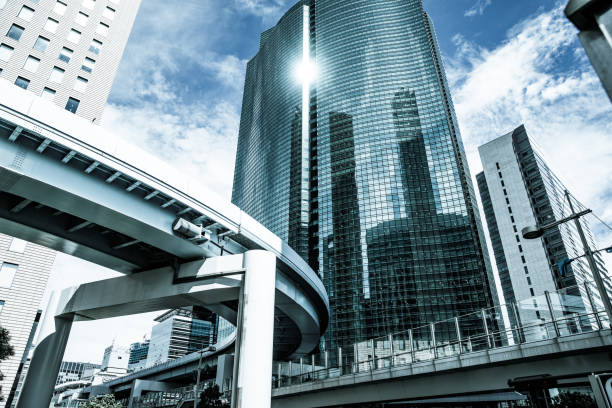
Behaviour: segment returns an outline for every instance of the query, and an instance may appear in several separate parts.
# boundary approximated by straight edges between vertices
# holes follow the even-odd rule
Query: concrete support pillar
[[[234,376],[231,408],[259,407],[263,408],[271,406],[271,394],[273,363],[272,359],[273,345],[276,263],[276,256],[268,251],[256,250],[245,252],[243,263],[245,274],[239,300],[239,309],[234,367]]]
[[[71,329],[73,320],[70,316],[69,318],[54,318],[54,331],[46,335],[46,337],[38,336],[43,339],[36,346],[24,384],[16,408],[48,407],[51,401],[55,385]],[[51,319],[53,319],[53,313],[47,313]]]

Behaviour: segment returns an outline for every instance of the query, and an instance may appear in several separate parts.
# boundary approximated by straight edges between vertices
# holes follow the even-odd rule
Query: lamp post
[[[197,407],[199,403],[199,388],[201,375],[201,371],[202,359],[204,352],[216,351],[216,347],[214,346],[209,346],[205,348],[201,348],[199,351],[199,358],[197,370],[197,374],[196,383],[194,389],[194,408],[198,408]]]
[[[595,259],[586,239],[584,232],[580,223],[579,218],[592,212],[589,209],[576,213],[570,198],[569,192],[565,189],[565,196],[568,201],[570,209],[572,213],[567,217],[557,221],[541,226],[528,226],[522,229],[522,236],[526,239],[536,239],[542,237],[544,231],[555,227],[566,222],[573,220],[581,240],[590,269],[591,268],[596,285],[600,293],[604,308],[610,322],[612,322],[612,305]]]

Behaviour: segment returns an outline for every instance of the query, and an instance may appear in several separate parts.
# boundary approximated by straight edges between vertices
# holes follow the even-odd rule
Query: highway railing
[[[610,328],[610,320],[604,310],[600,295],[594,283],[585,283],[511,303],[423,325],[402,331],[356,343],[349,347],[344,347],[292,361],[275,363],[273,388],[277,388],[404,365],[456,356],[469,353],[568,336]]]

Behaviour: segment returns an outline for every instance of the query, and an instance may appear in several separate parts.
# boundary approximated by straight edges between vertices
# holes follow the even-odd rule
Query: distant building
[[[98,370],[102,367],[98,364],[78,362],[68,362],[64,361],[61,365],[57,380],[56,381],[56,385],[60,385],[69,382],[77,381],[85,379],[90,379],[93,377],[95,370]]]
[[[146,367],[146,362],[149,350],[150,344],[150,340],[148,340],[138,343],[132,343],[130,347],[130,351],[128,363],[128,371],[137,371]]]
[[[186,308],[174,309],[167,312],[155,319],[159,324],[153,326],[146,364],[146,368],[172,360],[206,347],[215,344],[217,337],[217,330],[216,326],[217,316],[206,309],[196,306]]]
[[[116,370],[127,370],[128,366],[129,356],[129,351],[126,350],[113,344],[105,349],[103,358],[101,366],[101,371],[105,371],[110,372]]]
[[[513,131],[478,147],[484,171],[476,176],[505,300],[509,304],[560,289],[580,285],[593,280],[593,275],[584,257],[577,259],[564,268],[560,267],[565,259],[576,259],[584,254],[580,239],[573,223],[565,223],[556,228],[548,230],[541,239],[527,240],[520,235],[523,227],[535,225],[543,225],[568,216],[570,212],[564,193],[566,188],[548,166],[535,148],[522,124]],[[518,303],[517,311],[523,324],[543,318],[542,311],[547,310],[543,295],[541,300]],[[580,291],[568,291],[568,296],[575,296],[575,310],[563,311],[568,313],[584,311],[589,302],[584,286]],[[581,221],[592,249],[596,247],[587,222],[583,217]],[[600,270],[607,274],[602,258],[596,254]],[[509,318],[514,325],[515,319],[512,312]],[[579,203],[573,202],[577,208]]]

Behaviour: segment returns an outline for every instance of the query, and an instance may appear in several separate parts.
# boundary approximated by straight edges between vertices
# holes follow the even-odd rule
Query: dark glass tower
[[[308,0],[294,5],[275,27],[263,33],[258,54],[248,63],[232,201],[288,242],[318,271],[327,289],[332,310],[331,323],[325,337],[325,347],[331,349],[492,306],[497,299],[468,168],[432,25],[419,0],[344,1],[330,0]],[[303,86],[293,73],[305,54],[316,61],[317,77],[312,84]]]

